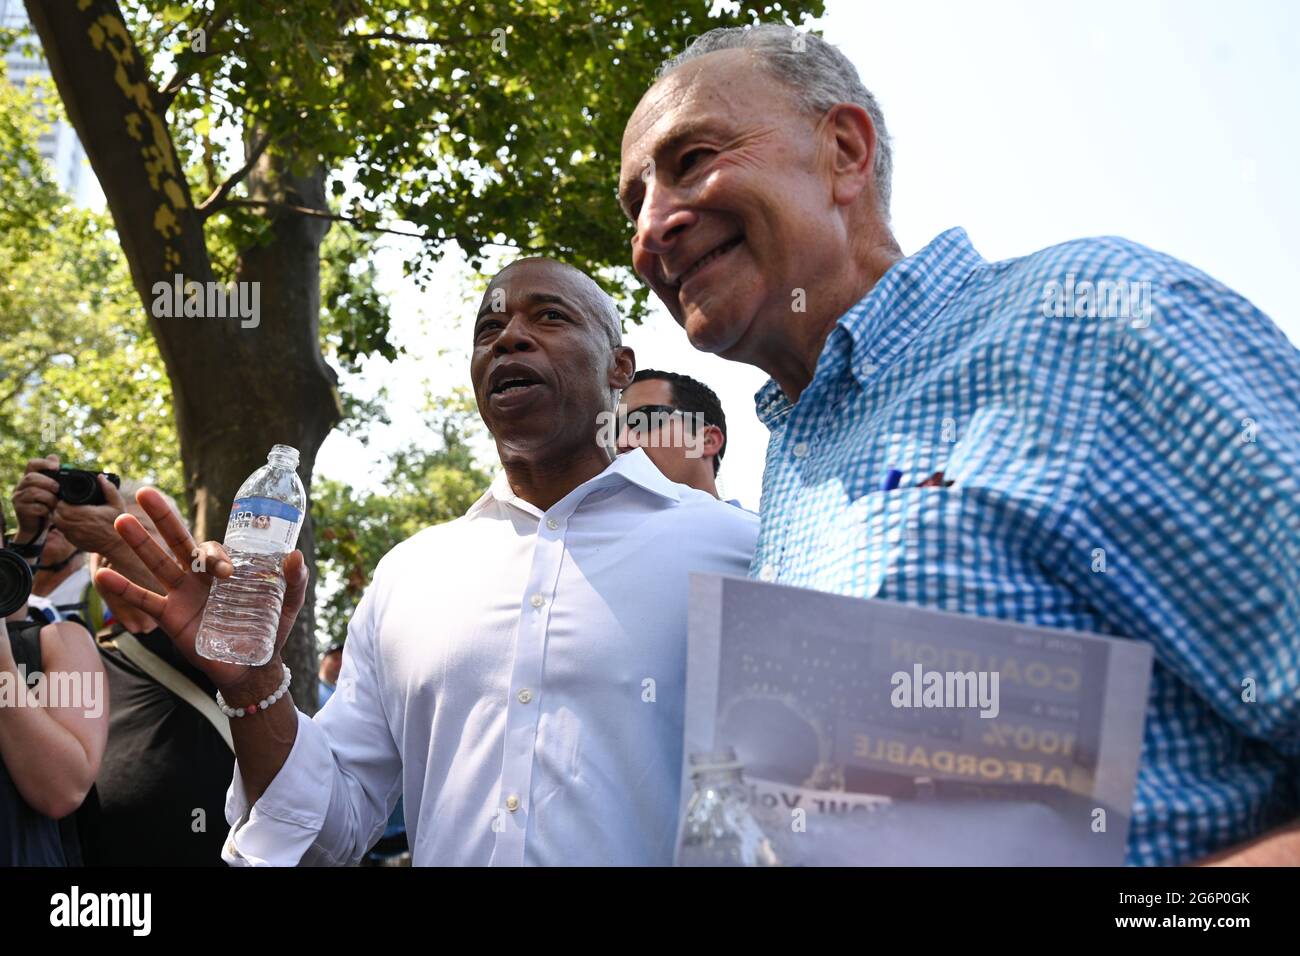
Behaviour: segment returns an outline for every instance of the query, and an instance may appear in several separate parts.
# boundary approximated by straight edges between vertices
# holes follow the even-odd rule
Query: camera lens
[[[94,497],[98,487],[95,475],[84,472],[64,472],[62,479],[61,495],[67,503],[75,505],[86,504]]]
[[[27,602],[32,587],[32,573],[26,561],[13,551],[0,549],[0,617],[6,617],[23,607]]]

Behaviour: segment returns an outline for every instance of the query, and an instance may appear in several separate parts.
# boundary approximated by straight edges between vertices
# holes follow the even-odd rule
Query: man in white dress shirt
[[[615,306],[585,273],[553,261],[529,258],[510,265],[489,284],[475,325],[471,375],[481,416],[495,440],[504,471],[462,518],[417,533],[384,557],[352,619],[337,691],[313,720],[296,710],[288,694],[264,707],[285,681],[279,650],[302,601],[307,574],[299,551],[285,560],[287,590],[275,656],[255,669],[196,658],[193,637],[212,577],[190,570],[193,542],[150,488],[138,496],[175,553],[165,554],[128,514],[116,527],[168,589],[165,599],[104,571],[98,583],[150,613],[219,687],[228,707],[254,710],[230,720],[238,760],[226,807],[231,829],[224,855],[230,864],[355,864],[377,838],[400,794],[415,865],[669,865],[672,859],[682,758],[688,577],[691,571],[746,574],[757,531],[755,517],[663,476],[640,449],[616,458],[597,436],[635,372],[633,352],[622,345]],[[212,575],[227,577],[231,568],[219,544],[206,541],[202,548]]]

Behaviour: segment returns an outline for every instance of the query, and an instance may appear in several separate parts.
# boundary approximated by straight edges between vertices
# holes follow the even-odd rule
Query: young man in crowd
[[[716,481],[727,442],[726,421],[719,399],[708,386],[684,374],[646,369],[637,372],[632,383],[623,393],[621,413],[623,422],[619,435],[618,448],[620,454],[640,447],[662,473],[672,480],[719,497]]]

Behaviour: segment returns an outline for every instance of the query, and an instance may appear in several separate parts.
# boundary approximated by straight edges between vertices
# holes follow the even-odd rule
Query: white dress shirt
[[[231,830],[223,856],[230,864],[337,865],[356,863],[379,836],[401,793],[414,865],[671,865],[675,839],[682,758],[688,587],[691,571],[745,575],[758,532],[755,516],[664,477],[640,449],[619,456],[602,474],[580,485],[544,513],[515,496],[502,473],[463,517],[413,535],[383,558],[352,619],[336,692],[313,720],[299,711],[297,738],[283,768],[250,809],[237,764],[225,807]]]

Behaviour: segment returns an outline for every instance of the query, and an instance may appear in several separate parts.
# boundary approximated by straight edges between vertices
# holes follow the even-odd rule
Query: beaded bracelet
[[[278,689],[275,693],[256,704],[247,705],[246,707],[234,708],[229,707],[220,691],[216,693],[216,701],[219,708],[224,715],[229,718],[237,718],[251,715],[259,711],[265,710],[274,704],[286,694],[291,682],[291,673],[287,665],[282,664],[284,671],[283,679]]]

